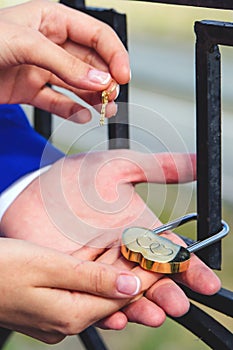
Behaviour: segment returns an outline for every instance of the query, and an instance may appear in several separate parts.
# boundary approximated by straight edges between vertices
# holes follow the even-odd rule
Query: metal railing
[[[221,201],[221,93],[220,66],[221,58],[219,45],[233,46],[233,24],[221,22],[204,21],[195,23],[196,43],[196,94],[197,116],[196,122],[197,136],[197,209],[198,214],[197,229],[197,239],[202,239],[212,235],[220,229],[221,225],[222,206]],[[233,336],[231,332],[200,308],[191,303],[191,308],[185,316],[173,319],[196,335],[212,349],[227,350],[233,349]],[[86,9],[84,0],[65,0],[61,2],[69,6],[82,10],[112,26],[127,48],[127,39],[126,16],[118,13],[113,10],[103,9]],[[191,299],[233,318],[233,293],[223,288],[214,296],[206,296],[200,295],[182,286],[187,296]],[[118,114],[109,124],[109,148],[129,148],[128,108],[126,103],[122,103],[124,110],[120,110]],[[233,10],[233,0],[156,0],[147,2],[170,4]],[[94,327],[90,327],[78,335],[88,350],[106,350],[105,344]],[[217,243],[203,250],[199,255],[211,268],[221,269],[221,243]],[[42,119],[40,114],[45,112],[35,110],[35,126],[45,137],[49,137],[51,129],[51,115],[45,114]],[[128,86],[123,86],[117,102],[128,102]],[[0,344],[2,347],[9,333],[6,329],[0,333]]]

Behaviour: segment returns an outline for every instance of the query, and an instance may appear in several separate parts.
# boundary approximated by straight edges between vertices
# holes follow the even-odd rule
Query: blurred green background
[[[90,6],[114,8],[128,15],[129,44],[133,53],[133,44],[138,41],[144,41],[150,45],[157,47],[156,41],[163,45],[175,50],[179,49],[179,54],[186,53],[185,49],[193,52],[195,41],[193,30],[193,24],[195,20],[209,19],[216,20],[232,21],[233,16],[231,11],[212,10],[147,3],[138,1],[123,1],[117,0],[93,1],[85,1]],[[123,331],[100,331],[109,349],[116,350],[123,349],[132,350],[174,350],[182,348],[189,350],[209,349],[200,340],[168,318],[163,326],[157,329],[131,324]],[[153,210],[158,213],[162,221],[167,221],[170,217],[174,207],[187,198],[187,189],[185,185],[172,185],[166,186],[166,197],[164,201],[162,211],[159,204],[160,198],[164,196],[164,186],[154,185],[147,186],[143,184],[137,187],[139,192]],[[148,81],[138,78],[136,72],[138,65],[134,65],[135,76],[132,80],[132,86],[143,88],[145,92],[156,91],[167,97],[171,96],[176,98],[181,105],[194,100],[194,87],[191,83],[190,92],[182,88],[180,79],[176,83],[176,89],[169,82],[173,80],[172,73],[168,82],[163,82],[159,85],[157,81]],[[80,350],[84,348],[76,336],[68,338],[58,345],[48,346],[19,334],[14,334],[10,339],[5,350],[44,350],[48,349],[61,350]],[[223,242],[223,258],[222,271],[217,273],[220,277],[225,288],[233,289],[232,275],[233,271],[232,262],[232,253],[233,239],[231,233]],[[233,195],[230,191],[229,195],[232,196],[232,200],[223,200],[223,218],[233,228]],[[176,231],[191,237],[195,237],[195,224],[188,224],[183,228]],[[216,312],[211,312],[218,320],[233,331],[232,320]],[[194,187],[185,212],[192,212],[196,210],[195,191]],[[227,114],[233,115],[231,98],[226,99],[224,106]],[[1,7],[23,2],[15,0],[10,1],[0,0]],[[63,144],[64,141],[55,140],[57,144]],[[194,123],[191,116],[187,116],[190,120],[190,124]],[[226,52],[229,56],[231,61],[231,52]],[[159,66],[159,62],[153,63]],[[130,58],[134,62],[134,57]],[[233,73],[229,70],[229,75]],[[150,190],[150,196],[147,195]]]

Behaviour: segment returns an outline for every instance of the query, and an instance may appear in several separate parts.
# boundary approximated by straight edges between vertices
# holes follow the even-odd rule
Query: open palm
[[[142,182],[173,183],[189,181],[195,179],[195,156],[186,154],[144,154],[126,150],[116,150],[112,151],[87,153],[61,159],[51,167],[49,171],[45,173],[32,183],[15,201],[3,217],[2,225],[4,234],[9,237],[23,239],[68,253],[80,259],[89,260],[96,260],[113,265],[117,267],[132,270],[140,277],[145,295],[139,300],[131,304],[123,310],[102,321],[101,326],[109,328],[121,328],[129,320],[153,326],[159,326],[165,319],[165,313],[175,316],[180,316],[188,310],[189,304],[187,299],[182,291],[172,279],[161,274],[145,271],[124,259],[120,254],[120,238],[123,230],[127,227],[137,225],[148,227],[154,227],[160,224],[159,220],[135,191],[134,184]],[[220,286],[219,281],[212,271],[205,266],[197,257],[193,256],[188,270],[175,278],[200,293],[211,294],[217,291]],[[166,233],[173,241],[180,242],[179,238],[171,233]],[[16,218],[12,225],[12,217]]]

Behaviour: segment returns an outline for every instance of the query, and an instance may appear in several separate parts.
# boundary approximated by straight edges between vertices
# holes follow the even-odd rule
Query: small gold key
[[[106,90],[102,92],[102,103],[100,116],[100,120],[99,122],[102,127],[104,124],[105,117],[106,113],[106,107],[108,103],[109,94]]]
[[[114,83],[111,89],[107,91],[108,90],[104,90],[101,95],[102,103],[100,115],[100,119],[99,123],[101,127],[102,125],[103,127],[105,118],[106,112],[106,108],[109,101],[109,98],[111,94],[116,89],[117,85],[117,83]]]

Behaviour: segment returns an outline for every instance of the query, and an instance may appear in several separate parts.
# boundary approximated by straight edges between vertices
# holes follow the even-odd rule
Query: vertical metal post
[[[51,113],[37,108],[35,108],[34,111],[34,127],[37,132],[47,139],[49,139],[51,135],[52,131],[52,117]]]
[[[109,136],[109,149],[129,148],[129,128],[128,121],[129,123],[128,116],[129,112],[128,107],[128,83],[127,85],[121,86],[120,93],[117,100],[118,106],[118,111],[117,115],[109,120],[108,136]],[[126,49],[128,48],[127,37],[127,28],[126,15],[122,14],[114,13],[113,17],[112,26],[120,38]]]
[[[196,52],[196,82],[197,122],[197,201],[198,223],[198,239],[202,239],[213,234],[221,229],[221,134],[221,112],[220,69],[220,53],[217,45],[210,43],[205,33],[205,29],[196,22],[195,29],[197,35]],[[212,268],[217,269],[221,269],[221,241],[203,250],[199,254],[202,260]]]

